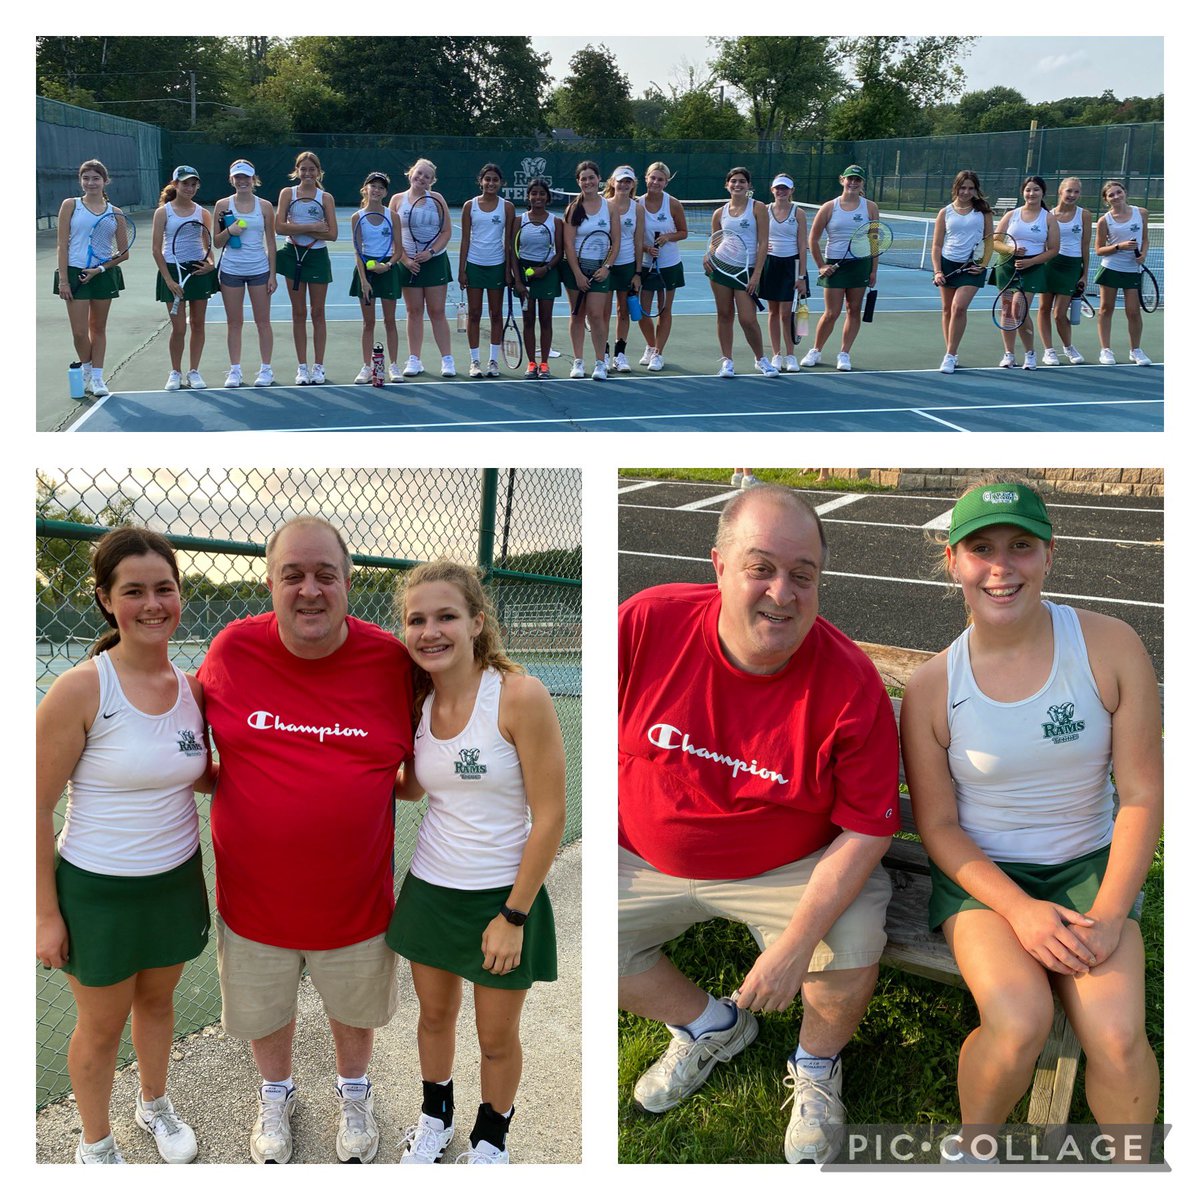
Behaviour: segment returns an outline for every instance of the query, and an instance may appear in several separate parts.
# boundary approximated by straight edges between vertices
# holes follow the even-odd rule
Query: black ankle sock
[[[422,1112],[440,1120],[447,1129],[452,1124],[454,1108],[453,1095],[453,1080],[445,1084],[422,1081],[423,1095]]]
[[[501,1150],[505,1149],[506,1137],[515,1109],[506,1117],[497,1113],[486,1101],[479,1106],[475,1124],[469,1138],[470,1144],[475,1147],[480,1141],[485,1141]]]
[[[626,340],[622,339],[618,339],[615,344],[615,351],[617,354],[621,354],[625,353],[627,346]]]

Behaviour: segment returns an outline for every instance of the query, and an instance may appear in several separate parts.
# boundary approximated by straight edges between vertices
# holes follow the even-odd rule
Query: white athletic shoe
[[[1003,355],[998,365],[1003,368],[1015,368],[1016,362],[1014,354],[1006,351]]]
[[[195,390],[203,390],[207,388],[207,385],[197,369],[192,368],[187,374],[186,379],[188,388]]]
[[[272,386],[275,381],[273,370],[270,364],[261,365],[254,382],[254,386],[259,387],[268,386]]]
[[[277,1084],[263,1084],[260,1088],[258,1104],[259,1108],[258,1115],[250,1136],[250,1150],[253,1161],[260,1164],[285,1164],[290,1160],[293,1149],[293,1140],[290,1125],[290,1119],[296,1105],[296,1093],[294,1088],[286,1088]]]
[[[75,1163],[83,1165],[124,1165],[125,1161],[115,1145],[114,1136],[110,1133],[107,1137],[85,1148],[81,1136],[75,1152]]]
[[[483,369],[481,360],[472,358],[470,362],[468,370],[468,376],[472,379],[478,379],[483,377]]]
[[[242,370],[240,366],[231,366],[223,386],[226,388],[235,388],[243,386]]]
[[[1072,345],[1064,346],[1064,352],[1070,363],[1076,365],[1086,362],[1084,355],[1076,348]]]
[[[654,347],[647,346],[639,360],[639,365],[645,366],[649,366],[650,363],[656,352]]]
[[[661,355],[656,352],[651,355],[647,366],[648,370],[654,372],[658,372],[662,371],[664,363]]]
[[[431,1164],[441,1161],[455,1131],[453,1123],[447,1128],[440,1119],[421,1112],[417,1125],[407,1128],[404,1133],[402,1141],[403,1152],[400,1159],[401,1164]]]
[[[94,372],[92,379],[92,395],[97,398],[102,398],[109,395],[110,391],[102,376]]]
[[[758,480],[756,476],[748,472],[743,475],[740,487],[744,490],[759,485],[761,481]]]
[[[777,377],[780,373],[779,368],[771,361],[763,357],[756,362],[757,369],[765,376],[769,378]]]
[[[1100,352],[1098,362],[1103,365],[1116,365],[1116,360],[1113,351],[1109,348],[1103,348]]]
[[[1132,348],[1129,353],[1130,360],[1139,366],[1149,366],[1153,365],[1152,360],[1139,348]]]
[[[784,1150],[786,1162],[794,1164],[805,1162],[823,1163],[835,1153],[841,1140],[846,1115],[841,1095],[843,1073],[841,1059],[836,1062],[831,1079],[820,1081],[814,1080],[798,1069],[793,1061],[789,1058],[784,1085],[793,1089],[792,1112],[785,1135]]]
[[[741,486],[744,476],[742,472],[734,471],[731,475],[730,482],[730,486],[737,488]]]
[[[298,386],[304,386],[309,384],[310,380],[308,369],[306,364],[299,364],[296,372],[295,383]]]
[[[952,354],[947,353],[944,357],[941,364],[940,371],[948,374],[953,373],[957,365],[957,356]]]
[[[388,368],[388,382],[395,384],[400,384],[403,380],[403,375],[397,363],[391,362]]]
[[[592,379],[602,381],[607,380],[608,376],[607,367],[604,360],[597,360],[592,373]]]
[[[1022,365],[1022,369],[1027,370],[1033,370],[1037,368],[1037,360],[1035,351],[1031,350],[1025,352]]]
[[[840,371],[849,371],[852,369],[850,355],[845,352],[839,352],[837,356],[836,369]]]
[[[456,377],[457,373],[453,357],[450,355],[442,356],[441,365],[441,375],[445,378],[451,378]]]
[[[326,379],[323,364],[314,364],[310,370],[309,379],[309,383],[313,385],[322,385],[326,383]]]
[[[632,369],[627,357],[624,353],[619,353],[615,355],[616,371],[619,373],[629,373]]]
[[[379,1143],[379,1129],[373,1113],[373,1099],[370,1081],[362,1084],[350,1083],[334,1088],[340,1101],[341,1111],[336,1139],[336,1152],[340,1162],[369,1163],[376,1157]]]
[[[135,1120],[138,1126],[152,1135],[155,1139],[160,1157],[168,1164],[185,1164],[191,1162],[197,1155],[197,1144],[193,1130],[177,1116],[169,1097],[165,1095],[151,1102],[144,1102],[139,1088],[135,1104]]]
[[[364,364],[353,380],[353,384],[365,385],[371,382],[373,375],[372,365]]]
[[[1052,366],[1056,366],[1061,365],[1059,357],[1056,351],[1053,347],[1048,347],[1043,351],[1042,361],[1043,365]]]
[[[783,360],[781,354],[775,354],[770,358],[771,365],[775,367],[777,371],[781,370],[783,366]]]
[[[800,361],[800,367],[811,367],[821,363],[821,351],[814,347],[809,350]]]
[[[179,391],[182,386],[182,374],[178,371],[172,370],[169,374],[163,389],[168,392],[172,392]]]
[[[731,378],[735,376],[735,372],[733,360],[729,358],[722,358],[720,364],[718,372],[718,377],[725,378]]]
[[[787,373],[794,373],[799,371],[799,363],[794,355],[786,355],[783,359],[783,370]]]
[[[583,359],[578,358],[573,360],[573,364],[569,374],[569,378],[574,379],[581,379],[585,378],[585,368]]]
[[[409,377],[417,376],[423,373],[424,369],[420,359],[414,355],[410,355],[403,371],[403,375]]]
[[[499,1149],[482,1140],[476,1145],[471,1147],[465,1152],[457,1156],[455,1162],[470,1165],[491,1165],[508,1164],[510,1161],[507,1149]]]

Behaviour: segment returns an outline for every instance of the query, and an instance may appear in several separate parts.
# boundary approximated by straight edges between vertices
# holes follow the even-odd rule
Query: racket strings
[[[209,243],[202,226],[200,229],[188,230],[184,229],[176,233],[171,246],[176,263],[191,264],[201,263],[208,257]]]

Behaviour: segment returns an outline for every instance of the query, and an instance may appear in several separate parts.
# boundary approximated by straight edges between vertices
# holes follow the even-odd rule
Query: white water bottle
[[[800,339],[804,339],[808,336],[809,328],[809,308],[806,298],[801,300],[797,310],[797,334]]]
[[[1081,313],[1082,303],[1080,297],[1077,295],[1072,297],[1069,308],[1069,323],[1072,325],[1079,325],[1081,320]]]

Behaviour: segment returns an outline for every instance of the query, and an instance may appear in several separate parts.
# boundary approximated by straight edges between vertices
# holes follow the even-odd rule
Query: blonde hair
[[[504,673],[524,673],[524,668],[510,659],[504,651],[501,632],[491,599],[482,584],[481,568],[461,564],[448,559],[439,559],[414,567],[403,576],[397,585],[395,601],[396,610],[402,629],[406,626],[407,598],[410,590],[422,584],[444,582],[453,585],[462,595],[471,619],[483,615],[483,625],[473,642],[473,660],[483,669],[493,667]],[[414,663],[414,720],[418,719],[424,699],[433,689],[432,679],[426,671]]]
[[[1108,204],[1107,193],[1109,188],[1113,186],[1119,187],[1128,194],[1127,186],[1121,180],[1115,179],[1108,179],[1102,185],[1100,195],[1102,203]]]
[[[672,173],[665,163],[657,161],[650,164],[646,169],[644,177],[645,179],[653,172],[658,172],[666,175],[668,183],[673,178]]]
[[[316,167],[318,174],[318,182],[323,182],[324,172],[318,157],[314,152],[308,151],[302,151],[296,156],[293,171],[288,175],[288,179],[299,180],[299,167],[301,163],[307,160],[312,162]]]
[[[627,164],[622,164],[615,168],[606,181],[605,185],[604,194],[605,198],[610,199],[615,198],[616,194],[616,183],[615,176],[617,171],[626,166],[632,172],[632,167]],[[635,172],[634,174],[630,196],[631,200],[636,198],[638,189],[638,181]]]
[[[428,169],[432,176],[430,184],[436,183],[436,166],[431,160],[422,157],[417,159],[404,173],[406,177],[410,177],[413,171],[420,167],[424,167]]]
[[[255,172],[252,177],[252,188],[257,189],[261,184],[261,180],[256,171]],[[232,183],[232,172],[231,168],[239,162],[247,161],[243,159],[238,159],[230,164],[230,171],[228,177]]]

